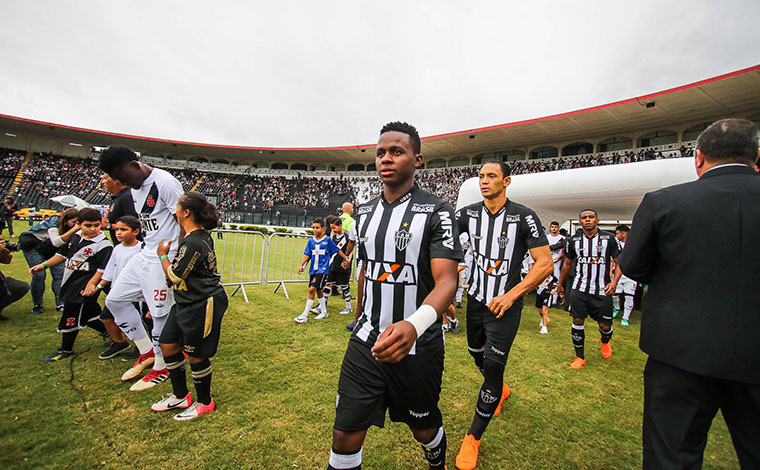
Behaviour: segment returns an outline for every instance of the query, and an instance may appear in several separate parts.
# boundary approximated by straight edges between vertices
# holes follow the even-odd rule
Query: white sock
[[[141,355],[142,354],[146,354],[153,349],[153,345],[150,338],[147,334],[142,338],[137,340],[133,340]]]
[[[634,300],[633,296],[629,295],[625,295],[624,308],[624,313],[623,318],[627,320],[628,320],[631,314],[633,308]]]
[[[359,467],[362,462],[362,454],[363,448],[360,448],[360,450],[353,454],[339,454],[331,449],[329,460],[329,465],[335,469],[347,469]]]
[[[618,294],[613,294],[613,308],[616,310],[620,310],[620,307]]]
[[[324,295],[323,297],[319,298],[319,304],[322,311],[322,312],[326,312],[327,311],[326,307],[327,299]]]
[[[461,303],[464,289],[460,287],[460,288],[457,289],[456,294],[456,301],[457,303]]]
[[[161,370],[166,369],[166,365],[163,356],[158,340],[165,325],[168,319],[168,314],[161,317],[153,317],[153,328],[152,332],[153,344],[153,348],[155,355],[155,361],[153,365],[153,370]]]
[[[307,299],[304,311],[303,310],[303,315],[308,315],[309,310],[311,309],[314,302],[314,300],[312,299]]]
[[[138,344],[138,341],[145,339],[150,342],[149,336],[141,319],[140,312],[134,306],[132,302],[118,301],[113,301],[107,298],[105,302],[107,307],[112,314],[115,322],[129,339]],[[141,353],[146,353],[150,348],[144,349],[140,349]]]
[[[346,309],[352,309],[351,301],[350,300],[346,300],[345,302],[346,306]]]

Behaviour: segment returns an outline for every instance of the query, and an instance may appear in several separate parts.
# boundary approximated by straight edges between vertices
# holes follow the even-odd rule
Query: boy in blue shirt
[[[308,319],[308,313],[314,303],[315,293],[319,300],[320,312],[315,318],[322,319],[327,317],[326,300],[323,296],[323,289],[326,283],[329,270],[330,259],[332,255],[337,254],[345,259],[346,256],[334,242],[331,238],[325,235],[325,222],[319,218],[312,223],[313,236],[308,242],[298,269],[299,274],[303,272],[307,263],[311,260],[309,288],[308,296],[304,311],[293,320],[298,323],[306,323]]]

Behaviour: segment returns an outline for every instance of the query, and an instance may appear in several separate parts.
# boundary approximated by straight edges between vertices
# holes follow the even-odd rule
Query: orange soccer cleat
[[[601,346],[601,350],[602,356],[605,360],[611,358],[612,354],[612,350],[611,345],[608,341],[608,343],[603,343],[602,341]]]
[[[479,450],[480,440],[476,440],[473,435],[468,433],[462,441],[462,446],[458,455],[457,455],[455,463],[458,470],[472,470],[476,468]]]
[[[505,400],[511,396],[511,391],[505,382],[504,384],[503,382],[503,387],[501,397],[498,405],[494,413],[494,416],[498,415],[501,413],[502,405]]]
[[[571,368],[575,369],[579,369],[583,367],[586,363],[585,359],[576,356],[574,360],[570,365]]]

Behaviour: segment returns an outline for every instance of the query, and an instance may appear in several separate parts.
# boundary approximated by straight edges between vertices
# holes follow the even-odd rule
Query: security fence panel
[[[236,287],[231,296],[241,291],[246,302],[249,302],[245,288],[246,285],[261,285],[266,283],[264,276],[264,267],[267,257],[267,245],[268,241],[263,233],[238,230],[214,230],[211,235],[214,239],[218,270],[222,279],[222,285]]]
[[[305,234],[275,233],[268,238],[268,252],[264,272],[267,285],[273,283],[277,284],[273,292],[277,292],[281,287],[287,299],[289,296],[286,287],[286,283],[305,283],[309,282],[308,265],[302,274],[298,274],[298,268],[308,241],[311,236]]]

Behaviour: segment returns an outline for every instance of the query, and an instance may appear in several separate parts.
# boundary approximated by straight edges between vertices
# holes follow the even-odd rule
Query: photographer
[[[9,319],[1,314],[4,308],[22,298],[30,289],[29,284],[12,278],[6,278],[0,270],[0,321]],[[18,251],[18,245],[11,243],[4,239],[0,239],[0,263],[6,264],[10,264],[12,259],[12,255],[11,251]]]

